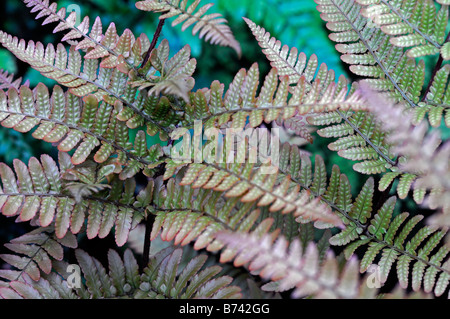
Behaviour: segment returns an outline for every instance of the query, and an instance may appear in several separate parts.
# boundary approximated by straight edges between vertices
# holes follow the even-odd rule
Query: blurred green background
[[[192,56],[197,59],[196,83],[197,87],[208,87],[213,80],[221,80],[227,87],[240,68],[249,68],[254,62],[258,62],[262,78],[269,70],[270,66],[253,36],[241,17],[247,17],[264,28],[283,43],[291,47],[296,47],[308,56],[314,53],[318,56],[319,63],[323,62],[336,72],[336,78],[340,75],[350,76],[334,48],[334,43],[328,39],[328,33],[313,0],[205,0],[201,3],[215,2],[209,12],[218,12],[224,15],[243,50],[242,58],[238,59],[235,52],[230,48],[213,46],[191,35],[192,26],[185,32],[181,32],[180,26],[172,28],[169,22],[165,24],[161,37],[169,40],[172,54],[188,43],[192,48]],[[72,6],[68,8],[79,9],[82,16],[89,16],[92,23],[97,15],[102,17],[104,31],[110,22],[115,22],[120,35],[125,28],[129,28],[136,34],[145,33],[151,38],[158,23],[158,14],[140,11],[135,8],[136,1],[120,0],[87,0],[83,1],[57,1],[59,6]],[[1,0],[0,5],[0,29],[20,38],[48,43],[57,43],[64,33],[52,34],[55,24],[41,26],[42,19],[35,21],[35,14],[31,14],[21,0]],[[47,143],[34,140],[30,134],[22,134],[0,127],[0,161],[11,165],[14,158],[18,158],[25,162],[31,157],[46,153],[56,156],[56,149]],[[341,171],[349,176],[353,191],[359,190],[363,181],[352,170],[352,162],[341,158],[334,152],[329,152],[327,148],[328,140],[316,138],[314,144],[306,146],[307,150],[323,156],[331,173],[331,164],[339,164]],[[18,61],[5,49],[0,48],[0,68],[30,81],[30,86],[33,87],[41,81],[52,87],[53,82],[45,78],[22,62]],[[0,246],[25,230],[12,225],[7,226],[3,222],[4,217],[0,217],[3,225],[0,229]],[[98,249],[93,240],[89,249]]]

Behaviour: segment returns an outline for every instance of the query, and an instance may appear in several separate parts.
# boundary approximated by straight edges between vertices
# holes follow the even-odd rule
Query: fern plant
[[[263,75],[257,63],[239,70],[228,88],[216,79],[208,87],[198,88],[195,81],[196,62],[188,44],[173,54],[168,39],[159,39],[166,20],[210,43],[227,47],[239,56],[243,53],[224,17],[199,0],[148,0],[136,2],[136,9],[159,13],[159,23],[153,36],[134,34],[129,28],[120,33],[112,22],[105,29],[100,18],[80,17],[46,0],[23,0],[44,24],[56,23],[54,31],[62,33],[62,43],[52,44],[26,41],[0,30],[0,44],[56,84],[51,89],[42,83],[32,87],[6,72],[0,72],[0,125],[51,144],[58,149],[57,159],[45,154],[28,160],[15,159],[12,165],[0,164],[0,213],[35,228],[4,245],[10,252],[0,256],[10,266],[0,271],[0,296],[4,298],[254,298],[258,296],[304,298],[396,298],[445,296],[450,284],[450,250],[448,236],[450,197],[449,143],[441,132],[449,126],[448,53],[448,4],[429,1],[316,0],[318,9],[343,60],[356,77],[351,79],[337,74],[316,58],[284,45],[249,18],[243,18],[272,68]],[[283,138],[287,131],[313,142],[322,137],[334,138],[328,148],[346,160],[357,161],[353,167],[364,181],[360,190],[352,190],[351,181],[338,165]],[[117,248],[109,250],[106,257],[87,253],[80,245],[81,240],[105,239],[113,235]],[[435,54],[437,61],[431,69],[423,56]],[[148,138],[157,134],[162,143],[151,145]],[[367,273],[375,268],[376,286]],[[307,124],[318,134],[298,127]],[[78,277],[73,277],[70,269],[79,269]]]

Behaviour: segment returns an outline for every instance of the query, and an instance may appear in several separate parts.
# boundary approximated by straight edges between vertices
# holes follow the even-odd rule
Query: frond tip
[[[213,6],[212,2],[201,7],[194,13],[201,0],[196,0],[187,7],[188,1],[184,0],[180,2],[180,0],[145,0],[136,3],[136,7],[141,10],[163,13],[159,19],[164,19],[178,16],[172,23],[172,27],[182,23],[182,31],[195,24],[191,33],[195,35],[199,32],[199,38],[203,38],[213,44],[231,47],[241,56],[241,47],[234,37],[225,19],[221,17],[221,14],[216,13],[204,15]]]
[[[327,254],[324,262],[320,266],[318,250],[314,243],[310,243],[304,251],[299,240],[294,240],[288,248],[288,241],[280,236],[274,243],[271,236],[267,235],[261,238],[256,235],[233,233],[219,233],[218,238],[227,244],[229,248],[238,251],[234,262],[235,266],[247,265],[252,274],[257,274],[263,278],[273,280],[279,292],[295,288],[293,296],[297,297],[312,296],[316,298],[356,298],[360,293],[358,263],[356,259],[351,259],[344,268],[341,274],[339,274],[337,260],[331,251]]]

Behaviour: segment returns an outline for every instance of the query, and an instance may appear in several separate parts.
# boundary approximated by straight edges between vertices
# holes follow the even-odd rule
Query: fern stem
[[[155,48],[165,22],[165,19],[160,19],[156,30],[153,36],[152,41],[144,59],[144,60],[142,63],[141,68],[145,66],[147,63],[150,57],[151,53],[154,49]]]
[[[153,225],[155,220],[155,216],[153,214],[149,214],[146,218],[145,225],[144,243],[143,250],[143,254],[141,267],[141,271],[147,267],[149,262],[151,245],[151,241],[150,238],[152,230]]]
[[[50,238],[51,237],[47,237],[40,245],[39,243],[39,247],[30,257],[29,255],[29,259],[25,266],[21,269],[15,280],[16,281],[18,281],[21,277],[22,275],[25,271],[28,266],[32,263],[34,259],[43,248],[42,247]]]
[[[412,254],[405,250],[403,250],[382,240],[380,240],[367,231],[368,225],[363,224],[357,220],[353,218],[345,211],[336,206],[334,203],[324,198],[307,187],[295,178],[291,177],[291,180],[296,183],[301,187],[310,191],[313,196],[319,198],[333,209],[349,220],[364,231],[364,235],[376,242],[384,245],[384,246],[394,250],[403,255],[406,255],[429,266],[431,266],[437,269],[442,272],[446,272],[446,273],[450,274],[450,270],[444,268],[440,266],[434,264],[424,259]],[[285,175],[289,175],[289,174],[280,169],[278,170]]]

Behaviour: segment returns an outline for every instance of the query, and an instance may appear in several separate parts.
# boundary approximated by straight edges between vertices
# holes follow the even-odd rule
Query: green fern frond
[[[412,124],[417,125],[426,120],[434,128],[438,128],[444,123],[447,128],[450,128],[450,108],[445,105],[432,105],[428,104],[419,108],[415,108],[413,112],[414,116]]]
[[[3,282],[0,291],[0,295],[6,299],[28,298],[35,299],[44,299],[49,298],[66,299],[128,298],[137,299],[174,298],[178,299],[201,298],[224,299],[241,297],[241,288],[231,285],[233,279],[228,276],[219,276],[222,268],[218,266],[205,267],[206,255],[198,255],[183,266],[181,264],[183,256],[182,250],[169,247],[151,257],[148,265],[140,274],[136,259],[129,249],[125,250],[123,260],[115,250],[109,250],[108,255],[109,270],[106,270],[100,262],[83,251],[79,249],[74,252],[84,278],[79,287],[70,288],[73,282],[69,282],[68,264],[59,265],[56,272],[43,275],[34,282],[25,274],[21,280],[13,279],[7,283]]]
[[[358,248],[366,246],[360,265],[360,271],[364,272],[378,260],[381,284],[385,283],[389,275],[393,270],[393,264],[397,262],[397,274],[401,287],[406,289],[408,285],[408,276],[414,277],[412,287],[414,291],[419,291],[423,282],[425,292],[431,292],[434,288],[434,293],[439,297],[444,291],[448,284],[444,282],[450,271],[443,260],[450,250],[441,242],[448,230],[439,230],[434,227],[427,226],[421,227],[418,231],[412,232],[413,228],[424,218],[420,214],[410,218],[408,213],[394,214],[396,197],[389,198],[373,216],[372,212],[374,185],[373,178],[368,179],[344,221],[346,226],[342,231],[330,238],[331,245],[345,246],[344,250],[346,258],[350,258]],[[438,279],[440,285],[435,285],[437,274],[444,279]],[[416,234],[412,238],[409,234]],[[409,269],[412,264],[413,268]]]
[[[199,38],[203,38],[213,44],[231,47],[241,56],[241,49],[239,44],[234,37],[230,28],[226,23],[227,21],[223,18],[221,14],[214,13],[210,14],[206,14],[209,9],[213,6],[213,2],[198,8],[201,0],[196,0],[189,5],[187,0],[179,1],[181,0],[145,0],[136,3],[136,7],[141,10],[163,13],[159,18],[164,19],[175,17],[177,18],[172,22],[172,27],[182,23],[182,29],[183,31],[193,25],[192,35],[199,33]]]
[[[362,15],[368,18],[386,34],[391,37],[389,42],[395,46],[408,48],[407,55],[413,58],[436,54],[440,52],[445,40],[445,33],[448,20],[448,11],[446,6],[441,6],[439,10],[433,0],[407,1],[400,2],[385,0],[357,0],[357,2],[363,6]]]
[[[390,37],[378,28],[370,24],[368,19],[361,16],[362,6],[351,0],[340,1],[334,0],[315,0],[318,5],[317,9],[321,12],[322,19],[327,22],[327,27],[331,32],[330,38],[337,43],[336,48],[342,55],[342,60],[350,65],[350,70],[357,75],[364,77],[364,82],[368,82],[376,90],[389,93],[391,98],[398,102],[402,101],[415,108],[420,100],[421,91],[424,81],[425,67],[423,62],[416,63],[414,59],[408,57],[405,53],[403,48],[393,46],[390,42]]]

